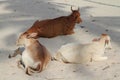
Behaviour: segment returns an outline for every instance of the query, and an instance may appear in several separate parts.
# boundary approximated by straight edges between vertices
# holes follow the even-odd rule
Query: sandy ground
[[[1,34],[0,41],[0,80],[120,80],[120,0],[67,0],[0,0],[0,36]],[[19,69],[16,62],[19,60],[20,56],[10,59],[8,59],[8,54],[12,54],[15,49],[16,49],[15,42],[17,38],[20,33],[25,31],[26,30],[33,24],[36,19],[40,20],[44,19],[53,18],[63,15],[67,15],[71,14],[70,7],[72,4],[76,9],[79,5],[80,9],[81,16],[83,20],[82,24],[77,24],[75,28],[75,34],[66,36],[59,36],[54,38],[48,39],[43,38],[39,39],[40,42],[47,47],[47,48],[51,53],[51,55],[54,55],[59,48],[64,44],[72,42],[86,43],[90,42],[93,38],[98,36],[102,33],[106,33],[110,35],[112,39],[112,43],[113,49],[108,51],[106,51],[105,55],[108,56],[108,60],[99,62],[93,62],[86,64],[66,64],[54,61],[50,61],[48,68],[42,72],[34,74],[31,76],[26,75],[23,70]],[[81,26],[85,26],[82,29]]]

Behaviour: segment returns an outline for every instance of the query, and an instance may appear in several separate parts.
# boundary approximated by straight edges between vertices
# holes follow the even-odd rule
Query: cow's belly
[[[45,37],[49,38],[54,37],[60,35],[64,34],[63,33],[63,31],[61,27],[53,26],[48,26],[50,27],[46,27],[42,32],[40,35],[41,37]]]

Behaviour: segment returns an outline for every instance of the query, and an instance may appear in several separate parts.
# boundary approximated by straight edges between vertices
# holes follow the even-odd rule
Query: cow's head
[[[38,34],[36,33],[24,33],[22,34],[21,34],[16,42],[16,45],[19,46],[28,44],[32,41],[37,39],[33,38]]]
[[[73,21],[74,19],[76,23],[78,23],[82,22],[82,19],[80,17],[79,7],[78,10],[73,10],[71,5],[72,17],[73,15]]]
[[[104,44],[105,48],[110,49],[112,49],[111,40],[110,36],[106,34],[101,34],[100,38],[95,38],[91,41],[94,42],[104,41]]]
[[[100,38],[105,40],[105,48],[112,49],[111,40],[110,36],[106,34],[101,34],[101,37]]]

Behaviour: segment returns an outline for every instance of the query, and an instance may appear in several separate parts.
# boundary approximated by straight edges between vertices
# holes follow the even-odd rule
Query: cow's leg
[[[66,27],[68,28],[64,31],[65,35],[70,35],[74,33],[74,28],[72,27]]]
[[[15,50],[13,54],[9,54],[8,58],[16,57],[18,54],[22,55],[22,51],[21,53],[20,48],[19,48]]]
[[[74,33],[74,31],[68,31],[64,34],[67,35],[75,34]]]
[[[26,67],[26,71],[25,71],[27,75],[31,76],[31,68],[30,67]]]
[[[19,60],[17,63],[18,68],[20,68],[24,70],[25,66],[23,62],[21,61],[23,60]]]
[[[101,56],[94,56],[93,59],[95,61],[101,61],[109,59],[108,58],[108,57],[103,56],[105,57]]]

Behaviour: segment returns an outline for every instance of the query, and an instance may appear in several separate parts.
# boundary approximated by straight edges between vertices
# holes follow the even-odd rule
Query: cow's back
[[[63,30],[65,26],[65,22],[66,22],[61,16],[60,18],[52,19],[40,21],[37,26],[38,27],[39,26],[40,33],[39,36],[42,37],[48,37],[48,38],[57,36],[58,35],[62,35],[63,34]]]

